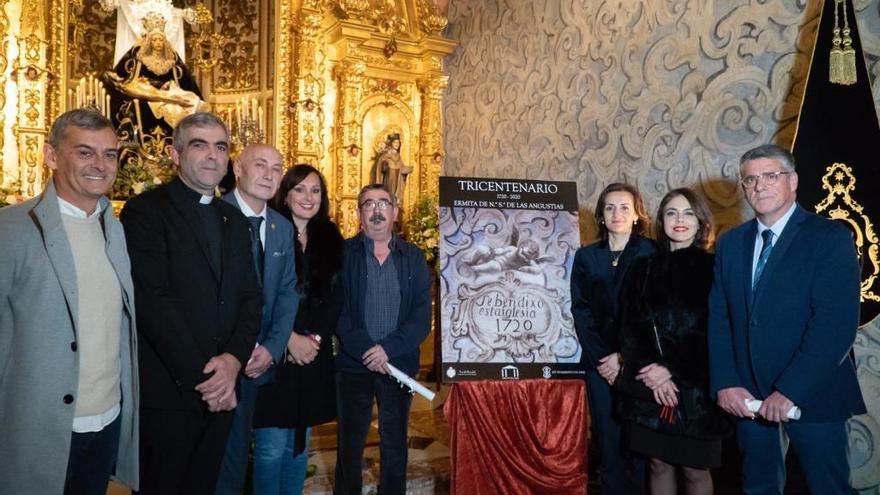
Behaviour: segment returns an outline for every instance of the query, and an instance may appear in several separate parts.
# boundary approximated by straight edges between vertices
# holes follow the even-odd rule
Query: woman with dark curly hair
[[[621,449],[620,422],[613,414],[612,384],[616,379],[620,369],[619,339],[617,334],[618,298],[624,276],[634,260],[648,256],[655,251],[653,242],[642,236],[649,228],[649,220],[640,194],[634,186],[624,183],[614,183],[605,187],[598,200],[595,213],[601,236],[600,240],[576,251],[571,279],[572,313],[577,334],[582,347],[581,363],[586,369],[586,383],[591,421],[601,456],[599,469],[603,493],[641,493],[643,484],[645,464]]]
[[[661,201],[657,215],[656,233],[659,249],[653,256],[636,261],[627,276],[621,293],[620,344],[623,367],[617,382],[620,413],[626,422],[625,431],[626,443],[632,451],[650,457],[650,485],[652,495],[677,494],[676,467],[682,468],[688,495],[713,494],[713,485],[709,468],[720,466],[722,438],[730,431],[730,425],[722,410],[717,407],[708,392],[708,354],[707,333],[708,297],[713,277],[714,256],[707,251],[713,240],[711,213],[701,198],[690,189],[680,188],[668,192]]]
[[[302,493],[308,459],[309,427],[333,420],[336,415],[335,384],[332,342],[342,304],[342,289],[339,275],[343,257],[343,239],[337,226],[329,218],[329,201],[325,180],[318,170],[308,164],[297,164],[283,176],[276,198],[276,209],[290,218],[294,224],[298,286],[301,298],[293,330],[288,342],[285,361],[277,370],[275,383],[260,386],[254,418],[255,436],[254,461],[254,494]]]

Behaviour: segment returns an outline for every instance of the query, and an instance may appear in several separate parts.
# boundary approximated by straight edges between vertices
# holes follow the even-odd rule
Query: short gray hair
[[[363,187],[359,193],[357,199],[357,201],[359,208],[362,201],[363,196],[369,191],[374,190],[378,190],[385,191],[389,196],[391,200],[392,206],[397,206],[397,201],[395,196],[389,189],[385,184],[379,183],[374,183]]]
[[[112,122],[102,114],[92,109],[78,108],[64,113],[56,119],[51,128],[47,141],[53,148],[57,148],[64,137],[69,126],[73,126],[79,128],[91,131],[99,131],[108,128],[113,129]]]
[[[779,146],[772,144],[766,144],[750,149],[743,154],[740,160],[740,171],[746,162],[758,159],[765,158],[778,161],[785,171],[790,172],[796,172],[795,160],[792,154],[787,150]]]
[[[180,121],[173,131],[172,138],[173,146],[178,152],[182,152],[186,143],[188,136],[188,131],[190,127],[206,128],[217,127],[222,128],[228,139],[229,135],[228,129],[225,124],[219,117],[212,113],[206,112],[198,112],[189,115]]]

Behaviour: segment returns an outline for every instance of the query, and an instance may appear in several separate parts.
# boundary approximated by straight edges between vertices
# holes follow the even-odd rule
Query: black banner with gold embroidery
[[[860,323],[865,325],[880,313],[880,245],[874,224],[880,217],[880,168],[878,164],[876,146],[880,145],[880,130],[858,32],[857,22],[851,0],[825,0],[821,15],[813,54],[792,151],[796,159],[799,179],[798,202],[821,215],[843,222],[852,230],[862,267],[862,299]]]

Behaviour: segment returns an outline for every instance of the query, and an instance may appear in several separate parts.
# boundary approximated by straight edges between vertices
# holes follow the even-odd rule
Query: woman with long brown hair
[[[730,426],[722,410],[715,405],[708,392],[708,346],[707,341],[708,295],[712,283],[714,256],[708,252],[713,239],[711,212],[700,197],[690,189],[680,188],[668,192],[661,201],[657,215],[656,233],[659,250],[652,257],[639,260],[633,264],[622,289],[620,322],[623,368],[617,383],[621,415],[626,421],[626,444],[633,451],[649,457],[651,492],[656,495],[673,495],[677,493],[676,467],[681,467],[688,495],[712,494],[713,485],[709,468],[720,466],[721,459],[721,440],[729,431]]]

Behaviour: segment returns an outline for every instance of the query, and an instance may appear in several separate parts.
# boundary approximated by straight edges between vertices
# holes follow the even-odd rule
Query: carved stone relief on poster
[[[570,308],[570,271],[579,236],[575,185],[568,182],[520,181],[442,177],[440,183],[440,247],[442,366],[447,380],[488,379],[549,378],[580,375],[577,365],[581,350],[575,334]]]

